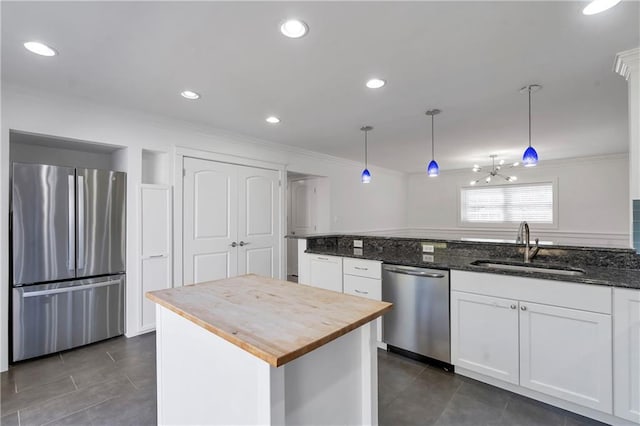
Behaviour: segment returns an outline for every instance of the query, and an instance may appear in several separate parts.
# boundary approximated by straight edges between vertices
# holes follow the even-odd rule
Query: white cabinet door
[[[334,256],[314,255],[309,255],[309,280],[308,284],[312,286],[342,293],[343,291],[343,285],[342,258]]]
[[[367,298],[374,300],[381,301],[381,293],[382,287],[380,279],[376,279],[365,277],[350,275],[344,273],[343,280],[344,293]],[[381,317],[377,319],[377,341],[382,342],[382,319]],[[344,262],[345,273],[347,260],[345,257]],[[376,267],[380,268],[379,261]]]
[[[238,244],[238,274],[253,273],[263,276],[275,278],[280,277],[280,261],[279,226],[280,214],[279,175],[277,171],[242,166],[238,166],[238,178],[239,204],[238,211],[239,215],[237,236]]]
[[[183,183],[184,210],[183,215],[184,226],[183,233],[183,285],[231,277],[237,275],[237,248],[232,247],[232,243],[236,242],[237,232],[238,210],[237,166],[213,161],[184,157],[185,173]]]
[[[614,415],[640,424],[640,290],[636,290],[615,288],[613,292],[614,296],[614,307],[613,312],[614,334],[613,338],[614,342]]]
[[[612,380],[611,315],[602,314],[573,309],[531,303],[520,301],[520,385],[527,388],[608,413],[612,413]]]
[[[141,245],[140,249],[141,275],[141,309],[139,321],[141,331],[155,328],[155,304],[145,297],[146,292],[168,288],[172,287],[171,255],[172,207],[171,187],[164,185],[157,185],[143,184],[140,188],[140,235]]]
[[[515,384],[519,382],[518,367],[518,318],[517,301],[454,291],[451,291],[451,343],[452,363],[456,366]]]

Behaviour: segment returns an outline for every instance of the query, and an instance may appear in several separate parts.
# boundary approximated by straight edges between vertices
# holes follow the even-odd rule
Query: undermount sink
[[[472,265],[484,267],[492,269],[510,271],[537,272],[556,275],[577,276],[581,276],[585,275],[585,271],[581,269],[567,267],[567,268],[555,266],[548,266],[540,264],[529,264],[513,262],[506,262],[486,260],[478,260],[471,263]]]

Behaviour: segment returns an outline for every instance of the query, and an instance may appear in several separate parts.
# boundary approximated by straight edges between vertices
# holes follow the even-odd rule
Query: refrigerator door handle
[[[78,213],[77,217],[78,225],[78,252],[77,269],[82,270],[86,268],[85,250],[85,217],[84,194],[84,176],[77,176],[77,205]]]
[[[76,265],[75,258],[75,175],[69,175],[68,178],[68,249],[68,257],[67,262],[69,270],[74,270]]]
[[[22,297],[25,298],[47,295],[62,293],[66,293],[80,290],[84,290],[92,288],[103,287],[122,283],[120,279],[117,280],[110,280],[108,281],[90,284],[59,288],[47,290],[43,290],[28,292],[24,292]]]

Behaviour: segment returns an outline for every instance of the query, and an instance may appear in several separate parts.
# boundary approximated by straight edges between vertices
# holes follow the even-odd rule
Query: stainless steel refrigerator
[[[13,362],[56,352],[123,334],[124,328],[126,189],[126,174],[121,172],[34,164],[14,163],[12,171],[11,227],[12,241],[12,346]]]

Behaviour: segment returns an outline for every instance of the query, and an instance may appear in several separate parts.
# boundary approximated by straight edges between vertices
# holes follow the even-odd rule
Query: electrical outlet
[[[422,249],[423,253],[433,253],[434,251],[434,245],[428,244],[423,243],[422,245]]]
[[[363,240],[353,240],[353,247],[356,248],[362,248],[363,246]]]
[[[353,251],[354,252],[353,254],[357,256],[362,256],[363,254],[363,249],[361,248],[354,248]]]
[[[424,255],[423,253],[423,262],[434,262],[434,256],[432,255]]]

